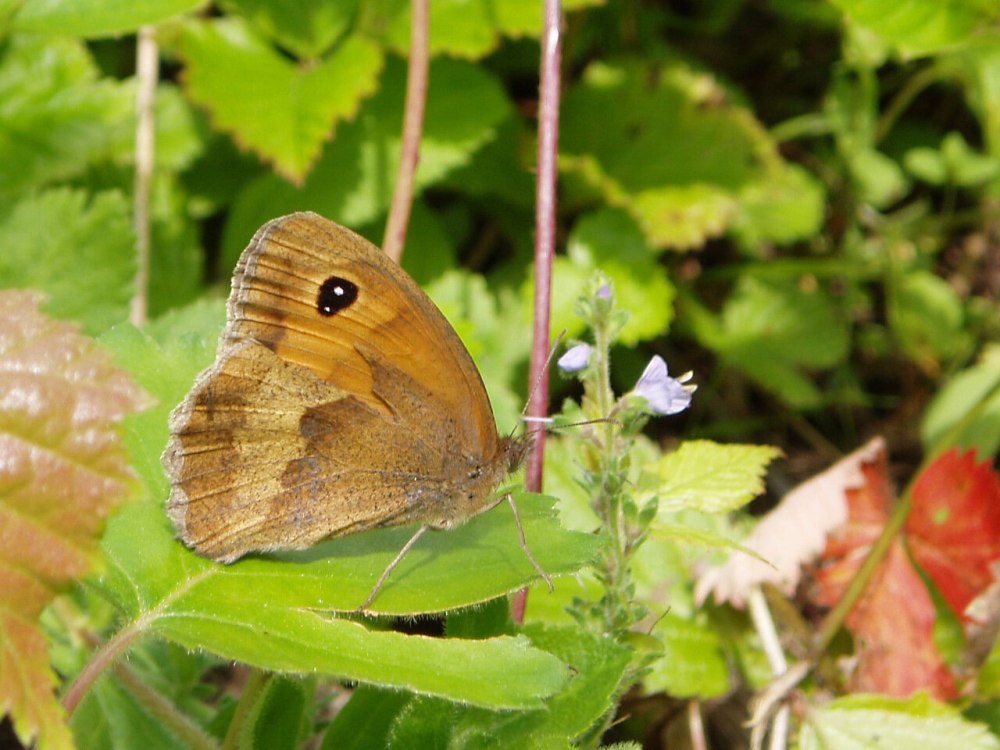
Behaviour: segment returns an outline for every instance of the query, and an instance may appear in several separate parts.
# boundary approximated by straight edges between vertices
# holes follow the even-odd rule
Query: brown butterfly
[[[494,491],[503,478],[522,464],[530,444],[525,438],[499,437],[485,386],[467,350],[440,311],[407,273],[364,238],[314,213],[296,213],[270,221],[259,229],[237,263],[216,362],[199,376],[189,394],[170,416],[170,438],[162,460],[173,485],[166,509],[183,541],[203,556],[228,563],[254,551],[301,549],[325,539],[368,529],[420,523],[419,530],[385,571],[362,608],[367,607],[395,565],[425,530],[450,528],[498,503]],[[539,573],[552,584],[527,550],[521,531],[521,544]]]

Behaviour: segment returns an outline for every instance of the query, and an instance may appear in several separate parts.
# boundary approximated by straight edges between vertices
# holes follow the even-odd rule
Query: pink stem
[[[556,215],[556,191],[560,90],[561,40],[561,0],[545,0],[540,69],[540,97],[538,123],[538,153],[536,195],[535,279],[533,338],[529,383],[536,384],[528,410],[530,416],[543,417],[547,416],[549,339],[552,272],[555,243]],[[527,466],[526,489],[539,493],[543,488],[544,431],[539,431]],[[512,616],[515,622],[522,622],[528,591],[523,590],[516,595],[512,605]]]
[[[429,54],[429,31],[428,10],[429,0],[411,0],[411,35],[406,95],[400,161],[383,241],[383,251],[397,263],[402,258],[409,216],[411,210],[415,173],[419,160],[419,150],[422,133],[428,82]]]

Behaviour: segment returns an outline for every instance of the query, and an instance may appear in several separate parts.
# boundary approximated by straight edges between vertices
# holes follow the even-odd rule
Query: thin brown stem
[[[395,261],[399,262],[403,253],[408,222],[411,209],[416,168],[418,164],[427,93],[429,61],[429,0],[411,0],[411,37],[400,160],[383,241],[383,251]]]
[[[136,72],[137,85],[136,104],[137,119],[135,148],[134,210],[133,222],[136,239],[136,271],[134,295],[132,301],[130,319],[135,326],[142,326],[147,318],[151,244],[150,207],[151,186],[155,156],[155,127],[154,108],[158,74],[158,51],[154,28],[150,26],[143,26],[138,32]]]
[[[535,281],[533,335],[529,383],[538,383],[529,403],[528,415],[540,418],[547,416],[549,340],[552,272],[555,244],[557,159],[560,95],[561,35],[561,0],[545,0],[540,69],[540,96],[538,126],[538,158],[536,194]],[[542,489],[545,433],[539,432],[526,469],[526,489],[539,493]],[[515,622],[522,622],[527,594],[527,589],[518,592],[512,604],[512,616]]]

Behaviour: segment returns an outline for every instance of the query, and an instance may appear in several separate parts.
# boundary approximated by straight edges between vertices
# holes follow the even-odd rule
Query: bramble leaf
[[[72,582],[94,569],[99,558],[98,545],[108,515],[128,497],[131,475],[117,427],[124,416],[146,404],[140,389],[73,326],[46,318],[38,310],[40,294],[4,290],[0,294],[0,445],[0,577],[0,710],[11,715],[16,733],[26,745],[36,738],[39,746],[49,748],[71,747],[71,740],[54,695],[55,679],[49,667],[46,641],[37,622],[42,611],[56,595],[68,590]]]

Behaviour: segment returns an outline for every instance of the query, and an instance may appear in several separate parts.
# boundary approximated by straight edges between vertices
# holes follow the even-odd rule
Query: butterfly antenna
[[[552,345],[546,358],[545,362],[532,386],[527,399],[520,415],[521,422],[540,422],[546,425],[550,420],[549,418],[527,417],[527,411],[544,378],[550,367],[553,358],[559,346],[566,335],[565,328],[556,338]]]

